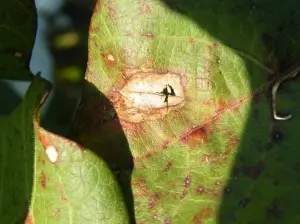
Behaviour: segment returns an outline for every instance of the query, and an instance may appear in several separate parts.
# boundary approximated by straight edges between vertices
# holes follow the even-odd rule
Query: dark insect
[[[167,111],[168,109],[168,97],[171,96],[176,96],[173,87],[168,84],[167,84],[165,88],[164,88],[162,92],[159,92],[164,95],[165,95],[165,100],[163,101],[167,103]]]

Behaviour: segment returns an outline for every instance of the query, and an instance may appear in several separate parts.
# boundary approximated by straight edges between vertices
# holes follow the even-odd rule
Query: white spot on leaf
[[[115,61],[115,60],[112,54],[108,54],[107,57],[108,60],[111,61]]]
[[[58,153],[55,147],[51,145],[46,148],[46,153],[47,155],[49,160],[53,163],[54,163],[56,162],[58,157]]]

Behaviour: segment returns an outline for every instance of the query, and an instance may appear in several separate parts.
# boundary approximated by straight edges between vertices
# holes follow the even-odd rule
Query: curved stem
[[[287,120],[291,118],[292,116],[292,114],[290,114],[286,116],[279,116],[276,111],[276,96],[278,89],[280,85],[281,84],[285,81],[292,78],[296,77],[299,73],[300,69],[300,66],[295,67],[297,68],[291,69],[293,70],[282,77],[282,78],[275,83],[272,89],[272,104],[273,116],[275,120]]]

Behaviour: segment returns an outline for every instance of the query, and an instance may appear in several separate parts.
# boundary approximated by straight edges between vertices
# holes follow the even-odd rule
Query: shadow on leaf
[[[83,91],[81,101],[77,113],[75,124],[70,136],[74,140],[85,147],[93,151],[107,163],[114,173],[121,187],[125,202],[127,206],[130,218],[131,218],[131,223],[135,223],[134,219],[133,200],[131,185],[131,174],[134,166],[133,163],[133,158],[129,149],[129,146],[116,112],[111,102],[107,99],[105,95],[98,91],[96,87],[92,83],[85,81],[83,85]]]
[[[238,151],[232,153],[226,157],[234,156],[235,160],[224,189],[219,212],[218,223],[296,223],[300,221],[299,210],[299,193],[300,187],[298,138],[296,133],[300,123],[299,102],[297,105],[297,97],[299,97],[299,80],[295,79],[280,90],[278,102],[278,109],[282,112],[293,112],[293,119],[286,121],[273,120],[270,102],[271,96],[271,84],[270,80],[274,80],[283,75],[283,72],[299,62],[300,56],[299,45],[300,31],[300,23],[299,2],[294,0],[288,0],[284,2],[259,0],[255,1],[227,1],[213,0],[209,1],[189,0],[184,1],[174,0],[161,0],[171,9],[189,18],[223,44],[240,53],[246,64],[252,91],[255,95],[251,100],[246,126],[240,140]],[[268,69],[263,72],[257,70],[258,64]],[[267,85],[259,91],[260,86]],[[235,129],[234,123],[231,129]]]

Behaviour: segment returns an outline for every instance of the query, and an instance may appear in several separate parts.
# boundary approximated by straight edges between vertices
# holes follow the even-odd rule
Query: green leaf
[[[217,1],[154,1],[98,1],[91,22],[89,38],[89,58],[83,95],[76,125],[73,132],[73,138],[95,151],[101,150],[100,154],[112,167],[118,167],[120,175],[127,180],[131,178],[132,195],[128,194],[127,201],[134,200],[134,215],[137,223],[266,223],[271,222],[286,223],[297,222],[296,197],[292,204],[283,203],[283,197],[292,186],[295,191],[300,187],[293,175],[280,189],[270,184],[278,179],[281,184],[285,182],[284,176],[296,174],[292,171],[297,163],[279,162],[279,143],[272,139],[273,127],[278,124],[273,118],[267,91],[276,80],[282,71],[299,59],[299,45],[295,42],[300,36],[298,30],[292,30],[287,21],[299,21],[299,12],[289,13],[296,6],[290,3],[283,7],[278,5],[270,7],[268,3],[255,3],[235,1],[228,3]],[[291,209],[284,213],[280,210],[280,218],[268,214],[287,207]],[[296,127],[287,121],[286,126],[292,125],[286,134],[291,136]],[[127,166],[122,163],[121,150],[126,156]],[[129,186],[120,180],[124,193]],[[278,31],[280,25],[286,30],[284,35]],[[287,146],[297,145],[295,137]],[[128,164],[132,156],[134,160],[134,168]],[[288,166],[287,172],[279,167],[275,168],[278,164],[282,167]],[[175,95],[168,90],[170,84],[174,89]],[[122,143],[117,143],[119,139],[128,139]],[[277,14],[276,10],[282,12],[283,18]],[[294,196],[289,196],[291,202]],[[133,209],[132,203],[129,212]]]
[[[28,80],[32,79],[32,75],[29,70],[29,62],[34,42],[36,31],[36,12],[35,5],[33,0],[13,0],[6,2],[1,0],[0,7],[0,69],[0,79]]]
[[[35,178],[29,219],[32,219],[34,223],[104,223],[121,224],[128,223],[126,208],[122,196],[119,191],[118,185],[106,164],[94,154],[69,140],[51,133],[45,130],[35,123],[35,128],[37,135],[35,139],[35,164],[34,168]]]
[[[49,132],[42,128],[38,122],[38,117],[34,117],[35,135],[34,141],[35,145],[34,182],[29,216],[27,218],[27,222],[40,223],[101,223],[124,224],[128,223],[128,216],[123,198],[120,193],[118,184],[104,161],[88,150],[67,139]]]
[[[119,191],[118,185],[106,164],[94,154],[70,141],[47,131],[40,127],[38,122],[40,105],[45,99],[49,84],[38,75],[33,80],[22,104],[8,117],[1,117],[0,122],[1,129],[0,140],[0,193],[0,223],[23,223],[27,214],[26,223],[101,223],[128,223],[127,213],[122,196]],[[30,209],[28,214],[29,204]]]
[[[16,109],[7,117],[1,117],[0,120],[0,182],[0,223],[23,223],[27,213],[32,190],[33,176],[34,150],[34,133],[32,120],[35,109],[39,104],[46,91],[46,85],[40,77],[35,77],[30,86],[21,105]]]

